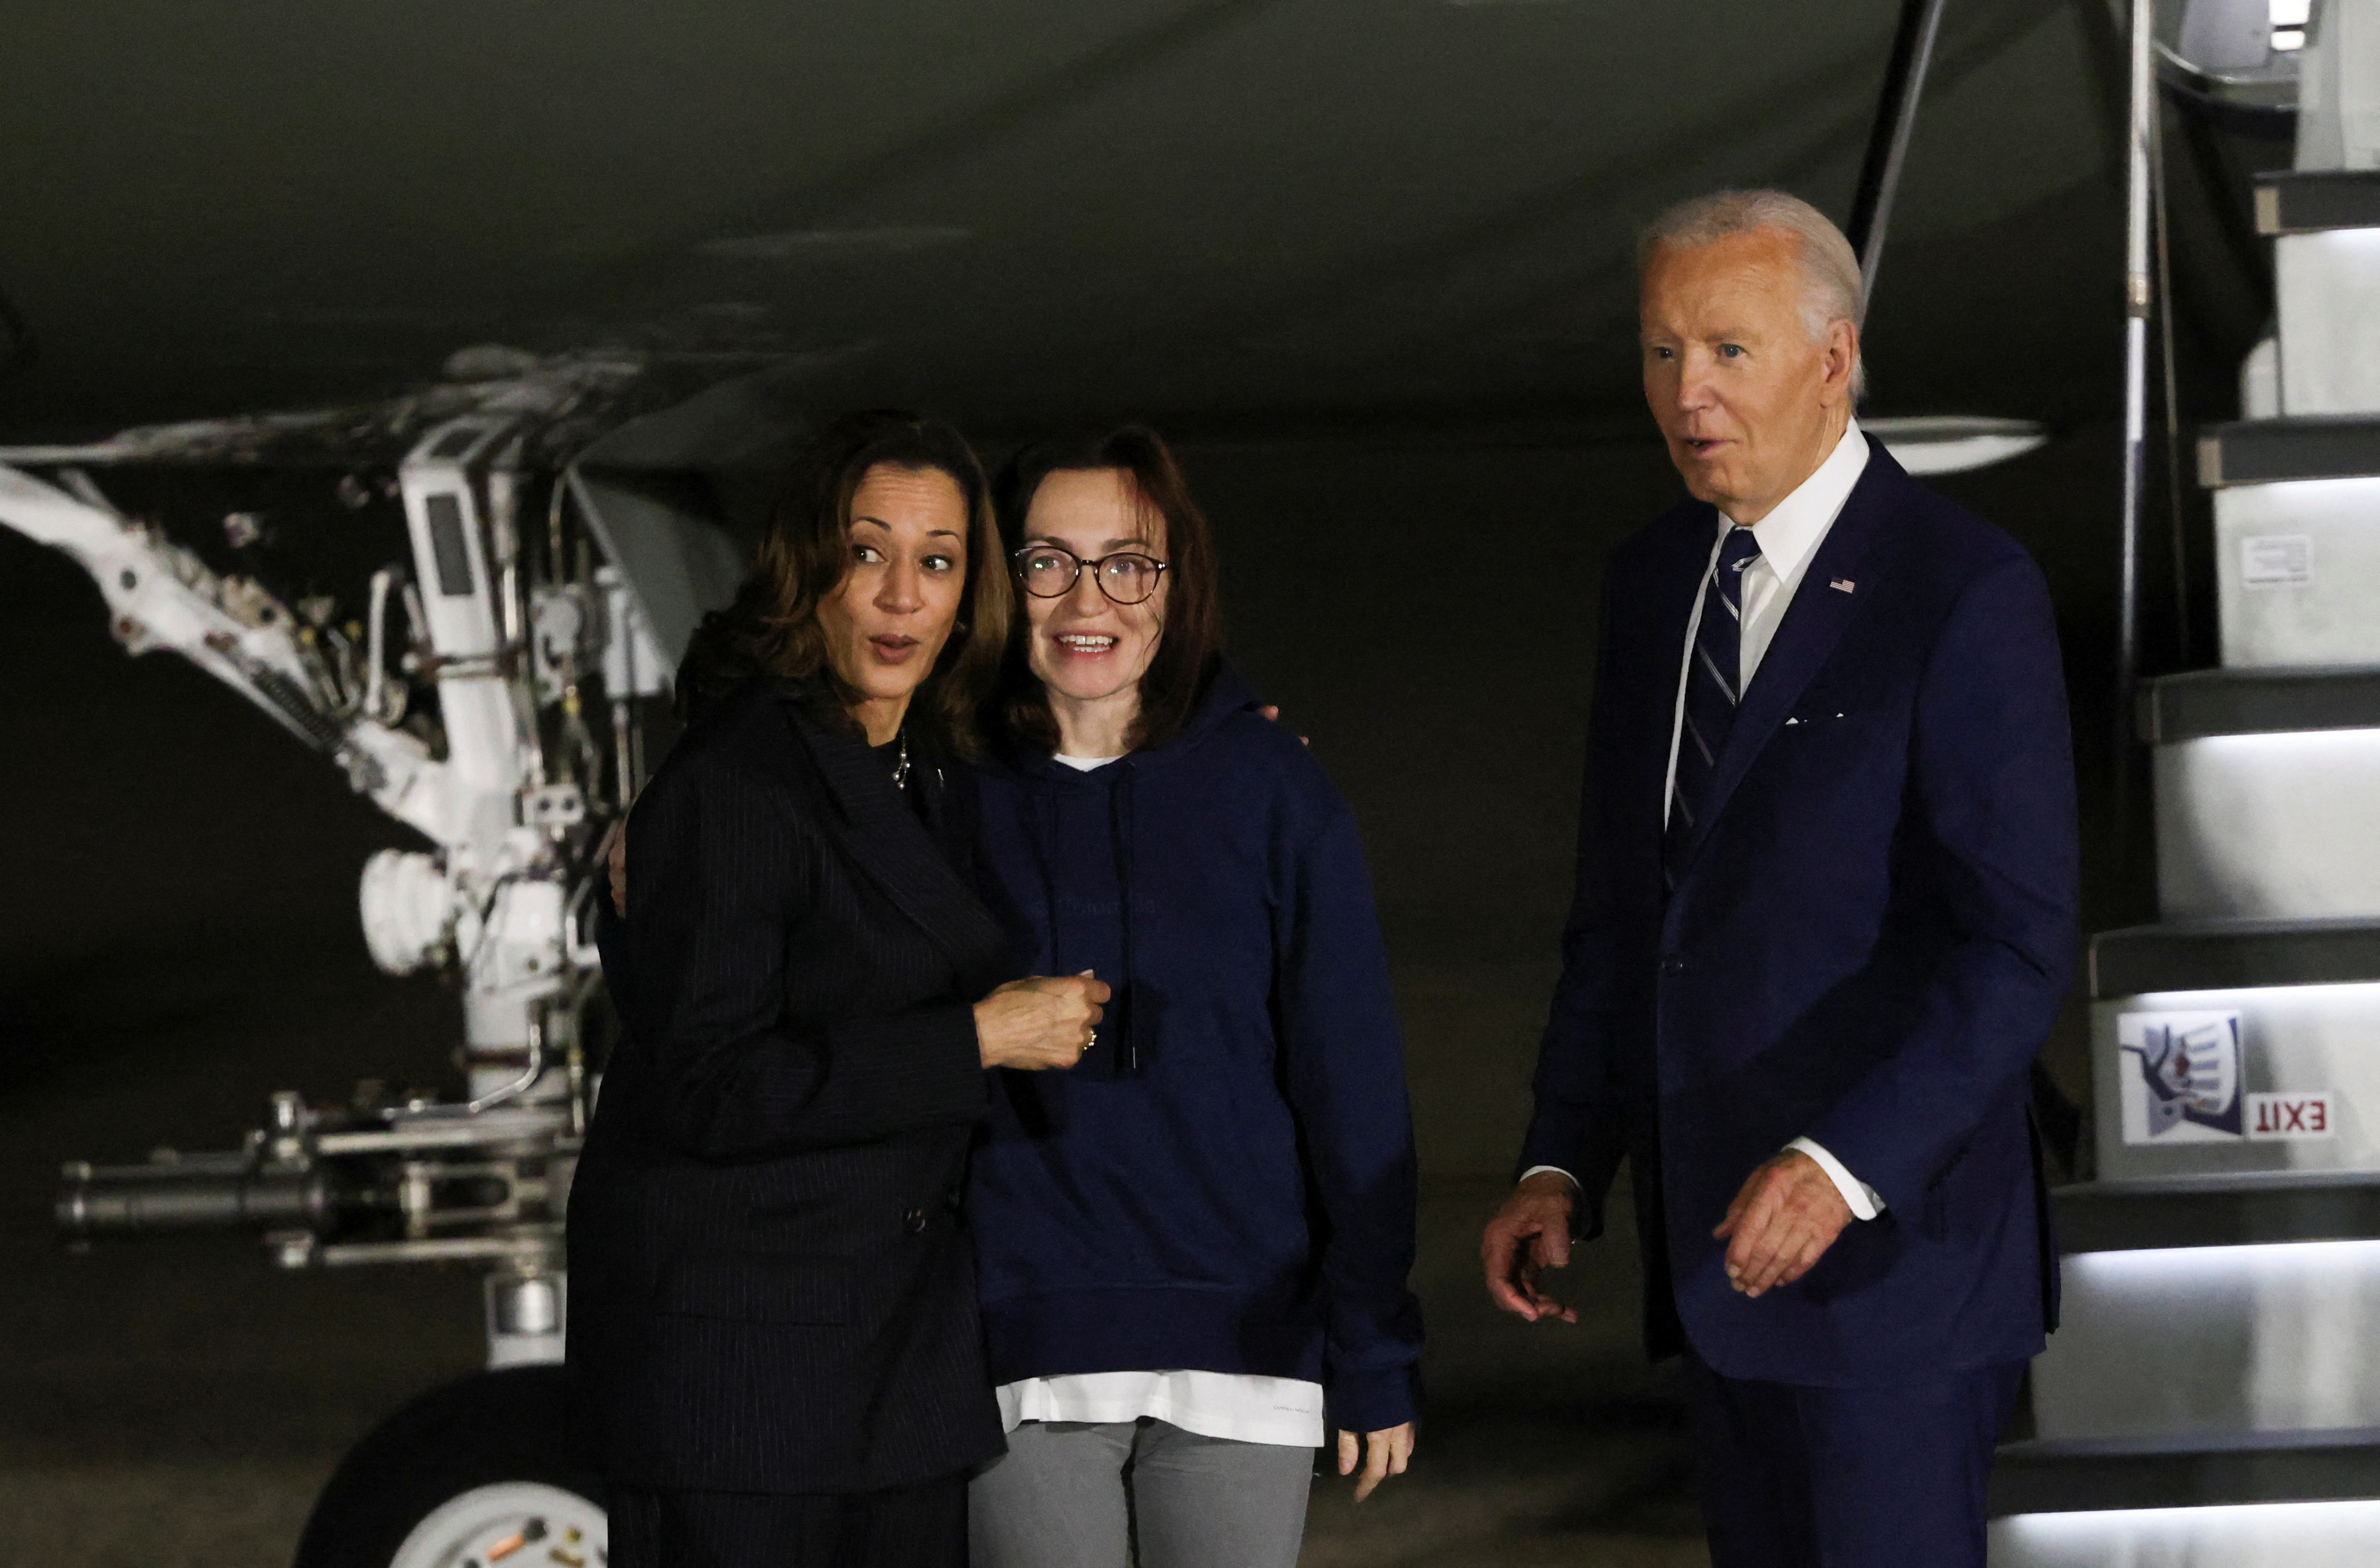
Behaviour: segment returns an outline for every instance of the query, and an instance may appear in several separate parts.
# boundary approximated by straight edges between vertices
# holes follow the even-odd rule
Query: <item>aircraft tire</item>
[[[392,1416],[350,1450],[317,1499],[295,1554],[294,1568],[604,1568],[609,1549],[600,1479],[572,1444],[563,1367],[533,1366],[475,1374],[427,1393]]]

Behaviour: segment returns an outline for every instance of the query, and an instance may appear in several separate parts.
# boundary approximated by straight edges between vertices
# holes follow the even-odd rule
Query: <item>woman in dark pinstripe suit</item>
[[[627,918],[606,936],[606,972],[629,1028],[609,1073],[571,1198],[571,1366],[611,1488],[612,1562],[618,1567],[955,1568],[965,1561],[965,1472],[1001,1449],[1001,1428],[982,1361],[971,1253],[954,1217],[972,1127],[985,1111],[984,1066],[1068,1067],[1091,1039],[1107,988],[1087,978],[1030,979],[992,990],[1002,936],[963,872],[972,824],[950,757],[972,748],[971,718],[996,670],[1012,605],[978,464],[954,431],[905,415],[869,414],[838,422],[804,469],[737,607],[710,631],[752,677],[699,715],[636,808]]]

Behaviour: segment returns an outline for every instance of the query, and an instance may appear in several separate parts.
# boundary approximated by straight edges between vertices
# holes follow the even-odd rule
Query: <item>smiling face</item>
[[[1170,589],[1162,573],[1153,595],[1139,604],[1118,605],[1093,581],[1094,572],[1084,570],[1069,591],[1054,599],[1021,595],[1027,616],[1027,665],[1053,697],[1084,704],[1135,695],[1161,637]],[[1142,504],[1129,476],[1123,469],[1060,470],[1050,473],[1034,492],[1022,533],[1026,545],[1054,545],[1087,562],[1123,551],[1166,559],[1163,524],[1154,508]]]
[[[1762,228],[1689,249],[1660,248],[1646,261],[1640,298],[1645,398],[1690,492],[1742,525],[1756,523],[1822,464],[1848,424],[1857,358],[1857,330],[1847,321],[1833,321],[1815,342],[1803,316],[1808,286],[1798,265],[1797,238],[1780,229]]]
[[[852,496],[848,534],[853,561],[842,586],[819,602],[817,616],[832,670],[846,687],[859,695],[856,710],[876,744],[891,737],[917,687],[930,675],[953,628],[965,590],[968,509],[959,484],[941,470],[880,464],[869,468]]]

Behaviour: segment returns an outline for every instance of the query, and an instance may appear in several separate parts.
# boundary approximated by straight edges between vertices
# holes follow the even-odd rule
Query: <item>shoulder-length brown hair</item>
[[[841,589],[855,560],[849,536],[853,499],[868,472],[879,465],[945,474],[961,492],[968,513],[965,583],[957,621],[932,670],[913,699],[909,712],[964,756],[978,751],[978,715],[998,679],[1014,603],[984,469],[964,437],[949,424],[901,410],[877,409],[845,415],[832,422],[795,465],[764,541],[732,605],[706,616],[691,642],[678,682],[678,706],[686,711],[752,675],[768,675],[813,688],[820,715],[844,714],[856,696],[834,675],[818,617],[819,604]]]
[[[1115,470],[1124,477],[1135,504],[1162,523],[1165,606],[1158,644],[1140,683],[1138,716],[1127,739],[1135,750],[1163,746],[1177,738],[1202,698],[1221,654],[1222,632],[1219,565],[1208,523],[1192,497],[1185,478],[1163,439],[1146,426],[1128,424],[1107,432],[1043,442],[1020,452],[1003,470],[1000,508],[1002,541],[1012,553],[1024,544],[1030,504],[1042,481],[1054,472]],[[1021,609],[1014,618],[1002,680],[1002,719],[1008,734],[1021,744],[1053,751],[1060,739],[1045,690],[1026,662],[1027,618]]]

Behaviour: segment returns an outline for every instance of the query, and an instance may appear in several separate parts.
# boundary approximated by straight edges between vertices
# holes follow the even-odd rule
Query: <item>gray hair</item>
[[[1830,324],[1840,320],[1859,328],[1862,313],[1860,264],[1846,237],[1826,215],[1803,200],[1779,189],[1726,189],[1682,201],[1664,212],[1640,235],[1637,254],[1640,275],[1660,249],[1691,249],[1762,229],[1777,229],[1795,239],[1796,262],[1805,287],[1800,315],[1812,342],[1822,342]],[[1852,391],[1855,399],[1865,393],[1864,362],[1854,363]]]

